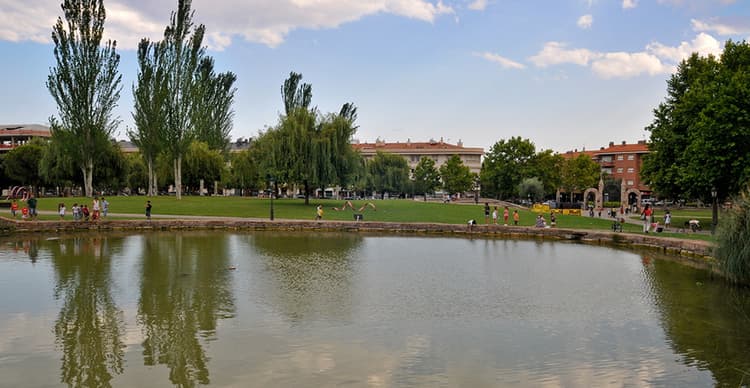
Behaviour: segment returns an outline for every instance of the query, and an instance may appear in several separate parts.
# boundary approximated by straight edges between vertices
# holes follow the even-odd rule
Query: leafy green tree
[[[194,106],[192,112],[192,123],[196,132],[196,139],[207,144],[210,149],[220,150],[224,154],[228,153],[234,112],[232,107],[236,90],[234,86],[237,76],[231,72],[216,74],[214,70],[214,60],[210,57],[204,57],[199,64],[196,74],[196,86]]]
[[[470,191],[474,182],[469,167],[464,165],[462,161],[458,155],[453,155],[440,167],[439,172],[443,183],[443,187],[450,195]]]
[[[36,188],[43,182],[43,178],[40,172],[40,163],[45,151],[46,145],[43,140],[35,139],[8,152],[4,158],[4,169],[7,176],[14,181],[22,185],[28,185]]]
[[[49,185],[57,187],[70,187],[74,185],[76,181],[80,181],[79,176],[80,171],[77,170],[71,157],[65,153],[64,149],[59,143],[53,142],[49,142],[45,148],[39,167],[40,173],[44,181],[45,185]]]
[[[435,161],[431,158],[423,156],[414,169],[414,185],[416,194],[423,194],[426,202],[428,193],[434,193],[436,188],[440,187],[441,181],[440,173],[435,166]]]
[[[206,142],[193,141],[185,154],[185,165],[184,174],[186,186],[193,188],[194,190],[199,188],[201,179],[207,187],[212,186],[212,182],[220,180],[225,166],[224,158],[219,150],[211,150]]]
[[[483,196],[498,198],[511,198],[518,194],[517,189],[523,178],[528,176],[535,157],[535,146],[530,140],[519,137],[513,137],[507,140],[503,139],[494,144],[485,157],[480,175]]]
[[[349,142],[356,131],[356,107],[350,103],[344,104],[339,113],[319,116],[316,108],[310,108],[312,89],[309,84],[301,83],[302,75],[292,72],[281,88],[285,112],[276,128],[270,128],[259,138],[261,149],[267,151],[269,163],[268,174],[274,174],[277,182],[284,182],[303,186],[307,204],[311,189],[336,184],[346,187],[352,169],[356,168],[354,154]]]
[[[368,168],[372,181],[372,188],[381,194],[381,198],[384,198],[385,193],[389,193],[398,194],[403,193],[407,190],[409,181],[409,169],[408,164],[404,158],[398,155],[378,151],[371,161],[368,164]]]
[[[561,174],[562,166],[564,162],[562,155],[555,153],[551,150],[544,150],[536,153],[526,174],[539,179],[543,186],[543,191],[544,195],[554,195],[561,186],[562,182]],[[525,197],[522,193],[521,197]]]
[[[709,199],[712,186],[717,189],[720,200],[740,192],[750,179],[750,87],[750,45],[746,42],[730,42],[726,43],[721,57],[701,57],[697,53],[682,61],[667,83],[667,97],[654,111],[654,120],[646,129],[651,132],[649,147],[651,152],[645,157],[641,173],[644,179],[656,191],[665,196],[676,197],[682,196]]]
[[[576,157],[565,161],[562,170],[562,187],[566,192],[571,194],[571,200],[573,194],[581,192],[597,185],[601,175],[601,170],[599,165],[586,154],[581,154]]]
[[[172,13],[170,25],[166,28],[163,39],[165,64],[168,69],[166,83],[169,92],[166,104],[166,115],[165,138],[167,146],[166,150],[172,160],[176,197],[179,201],[182,191],[182,161],[195,135],[193,124],[191,118],[197,92],[196,70],[205,53],[202,43],[205,32],[205,26],[201,24],[194,28],[192,20],[195,12],[191,10],[191,0],[179,0],[177,11]]]
[[[544,197],[545,193],[545,189],[543,184],[541,180],[536,177],[531,178],[525,178],[521,183],[518,188],[519,194],[522,198],[526,198],[531,197],[535,201],[541,201]]]
[[[253,148],[242,151],[231,156],[230,167],[225,170],[225,175],[222,180],[225,186],[241,189],[240,195],[245,195],[245,189],[250,188],[258,188],[261,181],[260,170],[259,168],[260,164],[255,156],[257,150],[254,150],[256,144],[254,142]]]
[[[153,196],[157,194],[156,158],[165,148],[165,138],[167,111],[167,101],[170,93],[167,87],[167,75],[168,69],[165,62],[165,46],[161,43],[153,43],[144,38],[139,44],[137,53],[139,68],[137,82],[133,87],[133,92],[135,103],[133,117],[136,126],[136,130],[128,130],[129,139],[139,148],[139,154],[143,157],[148,174],[148,184],[141,187],[147,187],[147,196]]]
[[[128,162],[120,148],[114,141],[111,141],[103,147],[99,161],[101,165],[96,171],[94,177],[97,183],[95,188],[100,192],[109,191],[116,192],[126,186],[129,172],[128,168],[129,166]]]
[[[135,193],[139,192],[141,188],[145,188],[149,186],[150,178],[149,172],[143,157],[136,153],[124,155],[128,166],[127,171],[128,171],[126,185],[129,188]],[[154,195],[157,193],[154,190]]]
[[[54,117],[50,118],[52,141],[58,143],[82,172],[86,196],[92,196],[94,168],[119,121],[113,117],[113,111],[119,101],[121,86],[121,76],[118,72],[120,57],[116,52],[116,42],[108,41],[102,45],[104,26],[106,14],[102,0],[66,0],[61,4],[66,20],[58,18],[52,32],[56,64],[50,71],[47,82],[47,86],[58,107],[59,120]]]

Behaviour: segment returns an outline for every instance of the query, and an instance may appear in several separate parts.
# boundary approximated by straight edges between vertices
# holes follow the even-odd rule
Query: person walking
[[[65,216],[66,210],[65,204],[63,203],[59,203],[58,208],[58,213],[60,217],[61,220],[63,220]]]
[[[671,224],[671,214],[669,210],[666,210],[664,217],[664,229],[667,230],[668,230]]]
[[[148,200],[145,207],[145,213],[147,220],[151,221],[152,206],[151,202],[152,201]]]
[[[652,220],[651,218],[653,213],[652,209],[651,209],[649,204],[646,204],[642,213],[641,214],[641,218],[643,222],[643,230],[644,234],[649,232]]]
[[[11,214],[13,218],[16,218],[17,216],[18,207],[18,203],[16,199],[14,199],[11,204]]]
[[[508,206],[505,206],[503,215],[504,221],[504,225],[506,226],[508,225],[509,215],[509,210]]]
[[[496,206],[495,205],[492,214],[493,224],[496,225],[498,224],[498,207]]]
[[[37,199],[33,196],[35,195],[31,194],[27,201],[27,203],[29,210],[29,218],[33,220],[34,219],[36,219],[37,215]]]
[[[323,217],[323,213],[324,213],[322,205],[318,205],[316,209],[316,220],[321,220]]]
[[[519,225],[520,218],[520,214],[519,216],[518,210],[514,210],[513,217],[515,227]]]
[[[490,211],[490,207],[488,203],[486,201],[484,205],[484,209],[485,223],[488,224],[489,224]]]
[[[101,204],[102,218],[106,218],[108,214],[109,204],[109,203],[103,196],[101,199]]]

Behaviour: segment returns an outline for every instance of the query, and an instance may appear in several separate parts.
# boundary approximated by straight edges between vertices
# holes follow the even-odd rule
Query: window
[[[601,171],[603,173],[611,175],[612,173],[612,169],[610,168],[602,168]]]
[[[603,156],[601,159],[602,162],[612,162],[612,156]]]
[[[630,154],[630,156],[629,154],[627,160],[634,160],[634,155]]]
[[[617,160],[620,161],[624,160],[624,156],[622,155],[617,155]]]
[[[623,172],[623,168],[617,168],[617,173],[621,173]]]
[[[634,168],[631,167],[627,169],[628,174],[629,173],[633,173],[634,172]]]
[[[633,180],[628,180],[627,183],[630,187],[631,186],[634,184]]]

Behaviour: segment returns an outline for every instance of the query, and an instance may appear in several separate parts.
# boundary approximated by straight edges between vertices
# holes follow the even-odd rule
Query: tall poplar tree
[[[236,90],[234,84],[237,78],[234,73],[228,72],[216,74],[214,70],[214,60],[210,57],[204,57],[199,64],[196,74],[196,91],[192,118],[197,140],[207,143],[210,149],[220,151],[225,155],[229,152],[230,134],[234,113],[232,107]]]
[[[164,45],[160,43],[153,43],[144,38],[139,44],[137,53],[139,68],[137,83],[133,87],[133,92],[135,103],[133,117],[136,126],[135,130],[128,130],[128,134],[131,140],[138,148],[147,168],[148,174],[148,184],[147,195],[152,196],[157,195],[156,158],[164,147],[165,142],[166,112],[166,103],[169,93],[167,86],[167,71],[164,59]]]
[[[181,171],[183,158],[194,137],[194,129],[191,117],[197,91],[197,83],[195,75],[198,65],[205,54],[205,49],[201,46],[206,28],[202,24],[194,27],[192,20],[194,13],[191,9],[191,0],[179,0],[177,11],[172,13],[170,25],[165,30],[163,43],[167,76],[166,84],[169,92],[166,104],[166,115],[165,136],[167,151],[172,160],[176,194],[177,199],[181,199],[182,187]]]
[[[51,36],[55,46],[54,51],[56,65],[50,69],[47,86],[58,107],[59,119],[51,116],[50,121],[53,142],[57,143],[71,159],[75,166],[81,170],[83,176],[85,196],[93,196],[93,179],[95,164],[120,121],[112,115],[120,96],[121,86],[121,76],[118,71],[120,57],[116,50],[116,42],[111,40],[102,45],[104,26],[106,14],[102,0],[65,0],[61,5],[65,19],[59,17],[53,28]]]

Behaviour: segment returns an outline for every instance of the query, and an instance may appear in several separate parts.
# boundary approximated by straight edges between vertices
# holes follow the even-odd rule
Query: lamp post
[[[714,234],[717,226],[718,224],[718,208],[717,195],[718,195],[716,187],[714,186],[711,190],[711,194],[713,202],[712,207],[712,227],[711,231],[713,235]]]

